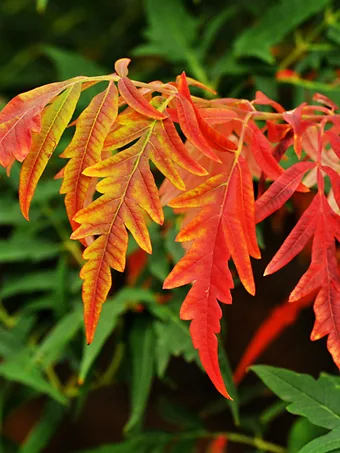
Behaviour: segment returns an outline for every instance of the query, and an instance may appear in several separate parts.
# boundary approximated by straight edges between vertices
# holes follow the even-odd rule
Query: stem
[[[312,29],[306,36],[304,39],[300,39],[296,40],[296,46],[294,50],[278,65],[278,70],[282,70],[287,68],[300,59],[300,57],[310,49],[314,42],[324,30],[328,26],[336,22],[340,15],[340,11],[336,11],[334,14],[330,9],[325,12],[324,17],[321,23],[314,27]]]
[[[286,453],[287,451],[285,447],[269,442],[257,437],[251,437],[240,433],[228,432],[215,432],[197,431],[195,432],[189,432],[185,433],[175,436],[175,440],[179,440],[204,438],[208,439],[209,438],[226,437],[230,442],[243,444],[251,446],[262,450],[267,452],[274,453]]]
[[[62,386],[60,381],[52,365],[49,365],[45,370],[46,375],[50,383],[56,390],[60,391],[62,390]]]
[[[93,389],[96,389],[107,386],[111,384],[124,356],[124,352],[125,348],[123,343],[119,343],[116,347],[115,354],[114,352],[113,358],[107,369],[97,382],[93,385]]]
[[[310,33],[306,37],[304,40],[300,39],[297,43],[297,45],[293,51],[287,55],[287,57],[283,59],[283,61],[279,64],[278,69],[281,70],[285,69],[300,59],[301,56],[308,51],[311,44],[315,40],[328,24],[324,17],[324,19],[319,25],[312,29]]]

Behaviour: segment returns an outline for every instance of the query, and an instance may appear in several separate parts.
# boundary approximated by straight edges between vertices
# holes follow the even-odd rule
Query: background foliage
[[[130,245],[128,270],[123,276],[114,274],[114,291],[104,306],[95,341],[89,348],[84,345],[79,270],[82,261],[80,248],[69,239],[69,228],[64,211],[62,197],[56,195],[60,183],[51,179],[61,166],[57,160],[50,167],[34,199],[29,224],[22,218],[17,201],[18,168],[14,167],[10,180],[1,174],[0,229],[1,302],[0,309],[0,419],[1,447],[4,452],[36,453],[46,451],[109,453],[138,452],[247,452],[262,451],[285,452],[311,452],[336,451],[339,447],[339,394],[337,377],[323,374],[318,381],[283,370],[257,366],[253,370],[283,402],[273,399],[266,387],[253,376],[236,390],[232,385],[231,369],[225,352],[220,352],[224,376],[235,402],[229,403],[217,396],[202,372],[190,339],[187,324],[179,320],[178,311],[185,294],[179,289],[171,297],[160,289],[169,269],[182,255],[181,247],[173,242],[178,226],[169,209],[165,229],[154,226],[151,231],[155,253],[147,258]],[[310,99],[315,91],[326,94],[336,102],[340,102],[340,11],[336,2],[322,0],[240,1],[191,1],[127,0],[123,2],[47,0],[2,0],[0,7],[0,95],[2,104],[18,93],[42,84],[79,75],[96,75],[112,71],[112,62],[121,57],[133,57],[132,75],[140,80],[171,79],[182,71],[217,89],[221,96],[253,98],[256,90],[261,90],[288,108]],[[253,322],[250,326],[240,306],[245,296],[236,290],[235,305],[222,335],[234,367],[249,339],[270,309],[282,302],[289,288],[271,293],[270,285],[280,285],[272,280],[256,300],[245,306],[253,310]],[[322,356],[318,346],[306,346],[305,353],[314,355],[315,367],[308,362],[305,369],[318,375],[320,362],[327,372],[336,372],[329,359]],[[289,227],[289,219],[283,224],[282,217],[274,219],[262,234],[270,258],[270,243],[276,239],[273,231]],[[282,349],[273,349],[274,360],[268,359],[268,363],[294,368],[294,362],[287,361],[289,340]],[[288,274],[293,284],[302,273],[303,263]],[[276,295],[262,311],[261,296],[267,292]],[[320,404],[325,388],[333,396]],[[288,411],[299,416],[294,418],[283,415],[287,404]],[[65,138],[57,149],[61,152],[68,143]],[[303,372],[302,365],[297,358],[295,369]],[[304,387],[313,388],[312,395],[305,395]],[[324,407],[333,415],[326,418],[322,412]],[[242,335],[242,322],[249,331]]]

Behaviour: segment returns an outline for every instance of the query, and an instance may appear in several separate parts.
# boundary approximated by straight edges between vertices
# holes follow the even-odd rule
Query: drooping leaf
[[[142,127],[136,129],[135,124],[131,125],[133,133],[129,133],[128,123],[121,126],[126,129],[130,141],[140,137],[136,143],[102,162],[84,171],[84,177],[105,177],[97,186],[97,190],[104,194],[88,206],[78,212],[74,220],[82,225],[72,235],[72,239],[80,239],[95,235],[99,237],[85,250],[84,257],[87,261],[81,272],[81,276],[84,280],[83,289],[83,298],[85,306],[85,321],[88,344],[92,341],[102,304],[105,300],[111,285],[110,267],[121,272],[124,270],[128,238],[126,228],[130,231],[139,246],[148,253],[151,253],[151,243],[144,215],[145,210],[154,222],[162,224],[164,218],[153,176],[149,168],[148,160],[151,159],[163,174],[174,184],[181,189],[185,186],[175,165],[184,167],[195,173],[204,174],[205,170],[191,158],[179,137],[171,120],[167,118],[163,121],[150,120],[148,128]],[[124,119],[131,122],[129,117]]]
[[[245,163],[241,160],[235,164],[233,157],[227,154],[224,158],[225,174],[214,176],[197,188],[183,194],[171,201],[170,206],[177,208],[201,208],[200,213],[182,229],[176,239],[182,242],[193,241],[187,253],[175,267],[164,282],[164,288],[173,288],[195,281],[182,306],[180,315],[182,319],[192,320],[190,329],[194,346],[198,349],[201,361],[210,378],[222,395],[229,397],[219,369],[217,352],[218,346],[216,335],[220,330],[219,320],[222,314],[218,302],[231,303],[230,289],[233,288],[233,280],[227,262],[229,256],[233,258],[241,280],[247,290],[253,294],[255,290],[249,256],[259,257],[254,224],[254,195],[248,188],[251,178]]]

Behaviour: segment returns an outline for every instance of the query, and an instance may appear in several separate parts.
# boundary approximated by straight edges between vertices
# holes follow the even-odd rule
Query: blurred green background
[[[231,383],[231,373],[227,357],[222,349],[221,358],[224,376],[235,399],[232,406],[217,395],[202,372],[189,338],[188,324],[178,320],[178,309],[186,291],[174,291],[167,304],[163,304],[162,282],[171,267],[182,255],[181,247],[173,243],[178,224],[168,209],[166,232],[154,226],[151,232],[155,252],[132,287],[129,274],[114,275],[114,290],[105,306],[95,342],[89,349],[84,346],[79,270],[82,258],[80,247],[69,239],[70,231],[59,190],[60,182],[52,179],[63,164],[57,156],[49,165],[32,204],[31,222],[27,223],[20,214],[17,199],[19,166],[14,166],[10,180],[1,171],[0,238],[0,451],[7,453],[71,452],[92,448],[91,453],[155,453],[168,452],[169,443],[173,446],[172,453],[208,452],[208,443],[184,438],[187,430],[225,430],[239,423],[241,407],[241,428],[250,436],[267,435],[269,422],[283,411],[282,405],[273,416],[260,418],[263,404],[249,410],[243,408],[266,393],[263,385],[251,386],[238,396]],[[0,0],[0,106],[19,93],[43,84],[80,75],[96,75],[112,72],[115,59],[126,57],[132,58],[131,77],[141,80],[172,80],[182,71],[216,89],[220,96],[253,99],[257,89],[280,102],[288,109],[310,99],[316,90],[340,103],[340,12],[338,2],[327,0],[241,0],[235,1],[213,0],[110,0]],[[273,441],[284,443],[287,430],[270,432]],[[126,442],[98,450],[98,445],[122,440],[125,433],[130,438]],[[228,452],[254,452],[253,447],[230,446]],[[307,436],[319,435],[308,425],[303,433]],[[59,152],[66,146],[69,137],[67,133],[58,147]],[[88,104],[89,96],[87,91],[81,101],[82,108]],[[173,366],[172,356],[185,358]],[[288,290],[288,286],[275,302],[281,302]],[[135,245],[131,242],[129,254],[135,253]],[[144,426],[142,417],[147,406],[148,410]],[[145,434],[145,425],[154,432]],[[78,387],[79,374],[84,384]]]

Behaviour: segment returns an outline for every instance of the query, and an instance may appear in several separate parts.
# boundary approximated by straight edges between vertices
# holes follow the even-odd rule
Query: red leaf
[[[302,251],[314,233],[316,228],[316,222],[318,213],[320,206],[319,197],[314,197],[313,201],[303,214],[276,254],[266,268],[264,275],[272,274],[282,268],[292,260],[296,255]]]
[[[331,129],[331,130],[325,132],[325,137],[328,138],[333,150],[339,159],[340,159],[340,138],[338,134],[336,133]]]
[[[220,161],[206,140],[201,131],[198,123],[194,107],[184,96],[178,94],[176,98],[176,104],[178,117],[181,128],[184,134],[189,141],[205,155],[211,159],[218,162]]]
[[[277,123],[273,121],[268,120],[266,123],[267,124],[268,136],[268,140],[273,143],[281,142],[286,136],[289,130],[291,130],[291,126],[289,124]]]
[[[167,115],[161,112],[151,105],[141,93],[138,90],[132,82],[131,80],[126,77],[122,77],[118,82],[119,91],[121,95],[129,106],[130,106],[136,111],[146,116],[157,120],[161,120],[167,118]]]
[[[270,187],[256,202],[256,223],[260,222],[277,210],[291,197],[298,187],[304,175],[307,171],[312,169],[316,165],[312,162],[300,162],[291,167],[278,177]]]
[[[253,294],[255,290],[249,255],[250,251],[255,255],[259,254],[255,236],[254,221],[251,220],[253,215],[254,198],[245,163],[235,163],[231,155],[224,168],[225,173],[214,176],[198,187],[179,196],[171,202],[170,206],[177,208],[200,208],[200,212],[188,223],[183,227],[176,240],[182,242],[192,242],[186,254],[175,267],[164,282],[164,288],[173,288],[193,282],[193,286],[190,290],[182,306],[181,319],[192,320],[190,328],[194,347],[198,349],[201,361],[214,385],[223,395],[228,397],[219,368],[217,352],[218,344],[216,335],[220,330],[220,319],[222,314],[218,302],[231,303],[230,290],[234,285],[227,261],[231,255],[236,266],[240,279],[247,290]]]
[[[336,104],[330,99],[326,96],[320,93],[315,93],[313,96],[313,100],[317,102],[327,106],[328,107],[332,110],[339,110],[339,108],[337,104]]]
[[[294,147],[296,155],[300,158],[302,150],[302,137],[304,132],[309,126],[314,124],[310,121],[304,120],[302,118],[303,107],[306,105],[302,103],[300,106],[291,111],[283,113],[283,118],[293,127],[294,133]]]
[[[254,104],[265,105],[269,105],[273,107],[276,111],[280,113],[284,113],[286,111],[285,110],[280,104],[273,100],[267,97],[264,93],[260,91],[256,91],[256,97],[254,101],[253,102]]]
[[[278,163],[275,159],[272,154],[273,150],[271,144],[265,136],[255,124],[251,123],[248,125],[251,132],[251,147],[252,153],[257,163],[265,174],[270,178],[274,180],[280,176],[284,171],[282,167]]]

